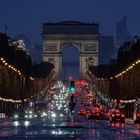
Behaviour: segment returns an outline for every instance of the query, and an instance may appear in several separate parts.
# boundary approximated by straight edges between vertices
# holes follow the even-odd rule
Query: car
[[[108,110],[105,108],[101,108],[99,111],[99,113],[100,119],[107,120],[108,120]]]
[[[106,120],[108,120],[108,113],[105,111],[101,110],[99,113],[99,119]]]
[[[118,122],[125,123],[125,115],[124,114],[119,111],[121,110],[116,109],[118,110],[114,110],[113,108],[112,112],[109,113],[109,119],[110,123],[114,122]]]
[[[78,111],[77,114],[79,116],[85,116],[86,114],[86,113],[85,109],[82,109]]]
[[[25,120],[26,118],[26,114],[24,110],[16,110],[13,115],[13,119],[14,121],[21,120]]]
[[[99,115],[99,111],[95,109],[93,109],[89,111],[88,114],[87,119],[95,119],[99,120],[100,116]]]

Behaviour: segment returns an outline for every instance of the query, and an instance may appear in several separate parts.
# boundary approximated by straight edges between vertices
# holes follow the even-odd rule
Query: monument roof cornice
[[[52,22],[44,23],[43,26],[98,26],[98,24],[96,23],[87,23],[78,21],[68,20],[69,21],[56,22]]]

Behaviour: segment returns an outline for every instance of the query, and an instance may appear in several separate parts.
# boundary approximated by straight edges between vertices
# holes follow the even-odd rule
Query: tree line
[[[0,58],[4,58],[8,63],[9,64],[13,66],[17,69],[23,74],[19,75],[15,72],[10,69],[1,63],[0,64],[0,97],[16,99],[26,98],[31,96],[32,94],[32,88],[34,83],[30,78],[30,77],[43,79],[47,77],[53,68],[54,67],[53,64],[52,64],[48,62],[41,62],[40,64],[34,63],[33,64],[31,56],[24,50],[20,49],[18,49],[16,45],[10,43],[11,38],[9,37],[4,33],[0,33]]]

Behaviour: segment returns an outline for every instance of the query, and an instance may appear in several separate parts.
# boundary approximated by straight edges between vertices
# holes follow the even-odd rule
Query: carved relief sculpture
[[[58,44],[46,44],[45,47],[45,51],[53,52],[57,52],[58,50]]]
[[[97,44],[96,43],[94,44],[84,44],[84,49],[82,49],[86,52],[92,52],[90,51],[94,52],[97,52]]]
[[[94,66],[95,62],[94,58],[91,56],[85,59],[86,65],[87,67],[92,66]]]
[[[53,64],[55,64],[55,59],[53,58],[48,58],[48,61]]]

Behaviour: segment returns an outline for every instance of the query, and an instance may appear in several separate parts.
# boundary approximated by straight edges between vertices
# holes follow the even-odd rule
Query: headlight
[[[54,113],[50,115],[52,116],[51,117],[55,118],[56,116],[56,114]]]
[[[61,107],[59,105],[57,109],[60,110],[61,110]]]
[[[41,114],[44,116],[47,114],[44,112]]]
[[[32,114],[34,112],[30,111],[29,110],[29,114]]]
[[[42,114],[42,117],[48,116],[47,115],[44,111]]]
[[[65,107],[65,111],[68,111],[70,109],[66,108]]]
[[[35,118],[39,116],[38,115],[34,115]]]
[[[28,118],[28,115],[25,115],[25,118]]]
[[[30,123],[29,121],[25,121],[24,124],[27,128],[28,127]]]
[[[29,114],[29,118],[32,118],[34,116],[30,115]]]
[[[19,117],[16,113],[14,116],[15,119]]]
[[[17,126],[15,127],[19,126],[19,122],[18,121],[14,121],[14,126]]]
[[[63,114],[60,114],[60,117],[63,117]]]

